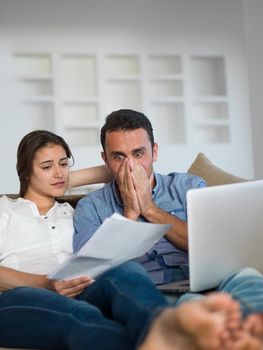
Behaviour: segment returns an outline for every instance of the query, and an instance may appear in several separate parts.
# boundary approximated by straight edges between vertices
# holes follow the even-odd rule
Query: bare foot
[[[263,341],[263,313],[259,313],[257,314],[252,314],[249,316],[244,320],[242,328],[245,330],[247,330],[251,334],[257,337]]]
[[[175,308],[167,308],[156,318],[151,327],[148,334],[138,350],[220,350],[224,349],[224,345],[228,340],[232,333],[236,331],[240,326],[240,311],[238,303],[233,300],[230,296],[223,293],[214,293],[200,300],[186,302]]]
[[[233,333],[232,338],[228,343],[229,349],[234,350],[263,350],[263,313],[253,314],[246,318],[243,322],[239,330]]]

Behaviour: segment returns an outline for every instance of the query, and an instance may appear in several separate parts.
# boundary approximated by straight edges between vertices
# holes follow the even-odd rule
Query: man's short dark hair
[[[121,131],[133,130],[143,128],[147,133],[153,149],[154,143],[153,129],[149,119],[142,113],[129,109],[121,109],[116,111],[115,111],[110,114],[106,117],[105,123],[101,130],[100,139],[104,152],[105,150],[105,141],[106,133],[109,132],[118,131],[123,130]]]

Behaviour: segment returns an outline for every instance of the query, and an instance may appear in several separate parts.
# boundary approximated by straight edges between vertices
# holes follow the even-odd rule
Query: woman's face
[[[28,185],[27,192],[31,191],[30,192],[40,196],[49,197],[55,197],[63,195],[67,189],[69,176],[69,167],[68,160],[65,149],[60,145],[51,144],[39,149],[36,153],[34,158],[32,162],[32,169]]]

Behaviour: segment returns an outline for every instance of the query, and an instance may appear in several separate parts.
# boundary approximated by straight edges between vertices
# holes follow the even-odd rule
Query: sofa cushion
[[[225,171],[214,165],[203,153],[199,153],[194,161],[188,170],[188,173],[202,177],[206,182],[208,186],[227,184],[247,181],[246,179],[236,176]]]

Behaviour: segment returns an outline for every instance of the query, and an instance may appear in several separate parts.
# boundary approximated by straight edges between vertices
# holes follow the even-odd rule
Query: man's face
[[[105,163],[109,167],[112,172],[115,179],[118,179],[117,174],[122,163],[130,159],[136,161],[142,165],[145,170],[148,177],[150,179],[153,181],[153,162],[157,160],[158,150],[157,144],[154,144],[153,149],[147,133],[144,129],[140,128],[135,130],[119,131],[107,132],[105,139],[105,152],[102,152],[102,157]]]

